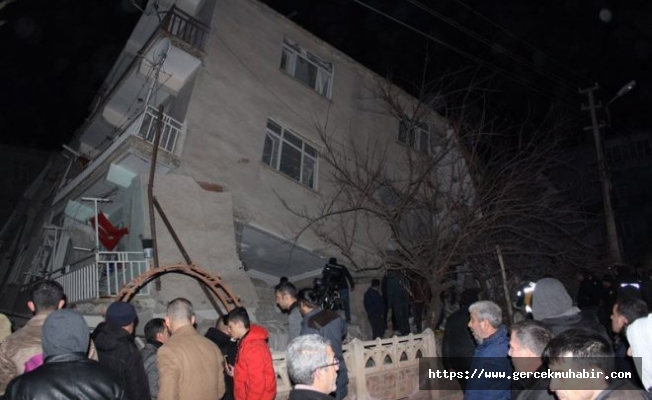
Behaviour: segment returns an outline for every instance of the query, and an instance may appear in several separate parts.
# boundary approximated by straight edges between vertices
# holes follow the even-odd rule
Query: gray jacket
[[[153,344],[148,342],[141,351],[141,355],[144,363],[144,368],[148,378],[150,393],[153,400],[157,398],[159,386],[157,358],[156,355],[158,348],[157,346]]]

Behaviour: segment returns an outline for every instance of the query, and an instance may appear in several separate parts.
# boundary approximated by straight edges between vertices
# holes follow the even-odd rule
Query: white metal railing
[[[436,342],[433,330],[427,329],[422,334],[367,341],[362,341],[355,339],[343,347],[345,361],[347,366],[349,379],[349,398],[360,399],[383,399],[392,400],[408,397],[413,394],[419,389],[418,374],[419,359],[423,357],[436,357]],[[292,387],[287,371],[286,353],[276,351],[271,353],[277,378],[277,400],[286,399],[288,394]],[[383,387],[381,381],[394,382]],[[401,381],[401,385],[397,385],[398,377]],[[412,371],[409,375],[406,370]]]
[[[157,117],[158,111],[149,105],[147,108],[127,130],[128,134],[138,136],[150,143],[154,143],[158,118]],[[161,136],[159,147],[167,152],[174,153],[176,146],[178,140],[184,130],[184,124],[176,120],[163,112]]]
[[[98,252],[93,263],[52,278],[63,285],[69,303],[96,299],[102,297],[115,297],[125,284],[148,270],[148,263],[144,258],[142,252]],[[149,288],[147,285],[140,290],[138,294],[149,295]]]

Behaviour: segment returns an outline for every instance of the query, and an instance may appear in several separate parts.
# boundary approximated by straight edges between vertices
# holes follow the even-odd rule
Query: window
[[[269,118],[267,122],[265,139],[262,160],[266,164],[295,180],[311,188],[316,189],[317,159],[317,150],[290,131]]]
[[[412,147],[420,153],[425,154],[429,154],[431,151],[431,145],[434,145],[434,138],[431,137],[433,133],[430,126],[424,123],[411,121],[406,118],[402,118],[399,122],[399,127],[397,139],[398,142]]]
[[[290,42],[288,39],[284,39],[280,68],[295,79],[307,85],[324,97],[331,98],[332,76],[333,67],[331,63],[323,61],[318,57],[302,49],[298,44]]]

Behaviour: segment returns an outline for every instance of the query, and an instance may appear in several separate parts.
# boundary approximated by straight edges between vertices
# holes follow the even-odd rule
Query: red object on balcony
[[[120,228],[114,227],[105,215],[106,214],[100,212],[97,217],[99,222],[98,233],[99,239],[100,241],[108,251],[113,251],[123,236],[129,233],[128,227]],[[88,219],[95,230],[95,217]]]

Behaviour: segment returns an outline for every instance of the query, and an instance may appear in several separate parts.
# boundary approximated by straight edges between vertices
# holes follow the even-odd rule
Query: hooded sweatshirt
[[[540,321],[549,326],[555,336],[569,329],[574,328],[586,329],[601,335],[611,344],[611,341],[604,327],[596,321],[592,320],[584,319],[580,309],[574,306],[572,300],[565,287],[560,281],[554,278],[543,278],[537,282],[534,291],[532,301],[532,313],[534,320]]]
[[[97,326],[92,335],[92,338],[95,343],[99,357],[99,362],[113,370],[122,378],[125,383],[125,391],[130,400],[150,400],[150,396],[148,380],[141,354],[135,344],[133,336],[124,329],[109,322],[103,322]]]

